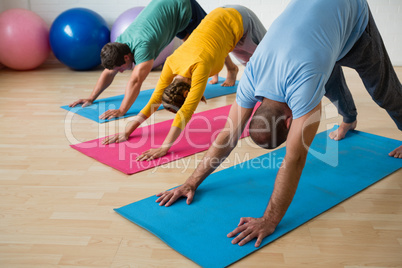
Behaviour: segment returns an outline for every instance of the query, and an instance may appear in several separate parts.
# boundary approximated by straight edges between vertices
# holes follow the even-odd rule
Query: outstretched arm
[[[139,114],[135,116],[133,121],[127,126],[125,132],[120,134],[116,134],[108,137],[103,140],[103,144],[116,143],[126,141],[133,131],[134,131],[148,118],[158,109],[161,104],[161,100],[164,89],[171,81],[173,79],[170,68],[165,65],[162,71],[162,73],[157,85],[147,105],[143,108]]]
[[[89,98],[85,99],[80,99],[69,105],[70,107],[74,107],[79,104],[82,104],[82,107],[85,107],[91,105],[107,87],[109,87],[117,73],[117,71],[106,69],[104,69],[101,74]]]
[[[276,227],[282,219],[286,212],[295,194],[302,171],[304,167],[308,151],[317,131],[320,121],[321,103],[306,115],[293,121],[288,135],[285,158],[277,174],[273,192],[266,210],[261,218],[241,218],[237,228],[227,235],[229,237],[238,236],[231,242],[235,244],[243,245],[256,238],[255,248],[261,245],[263,238],[273,233]]]
[[[203,96],[207,82],[208,77],[206,74],[210,73],[210,70],[203,65],[197,65],[193,71],[192,75],[191,88],[186,98],[184,103],[177,112],[169,132],[162,145],[158,148],[153,148],[142,153],[137,159],[139,161],[148,160],[152,160],[166,155],[169,150],[180,135],[181,132],[185,127],[189,121]],[[151,100],[155,103],[160,103],[165,86],[166,87],[172,82],[174,75],[168,64],[163,67],[160,79]],[[148,105],[144,110],[144,115],[152,111]]]
[[[138,96],[141,87],[143,82],[146,78],[150,72],[152,68],[154,60],[150,60],[136,65],[131,74],[130,79],[126,87],[125,95],[123,100],[119,108],[120,109],[112,109],[107,111],[99,117],[101,119],[109,119],[122,116],[128,111]]]
[[[219,166],[222,161],[224,161],[236,145],[252,113],[253,109],[248,109],[240,107],[235,101],[230,110],[228,118],[224,128],[217,137],[204,156],[201,162],[191,176],[186,181],[183,185],[170,191],[166,191],[158,194],[159,197],[156,202],[159,202],[159,205],[171,206],[179,197],[183,196],[187,197],[187,204],[190,204],[193,198],[195,191],[198,187],[207,177],[210,174]]]

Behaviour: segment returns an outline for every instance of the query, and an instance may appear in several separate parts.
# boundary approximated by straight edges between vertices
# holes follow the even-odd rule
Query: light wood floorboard
[[[182,183],[195,168],[195,163],[201,159],[203,152],[163,168],[156,168],[129,176],[102,164],[70,148],[70,144],[106,136],[123,130],[129,119],[124,119],[101,125],[79,116],[67,117],[67,112],[58,107],[89,95],[99,75],[101,70],[75,72],[60,64],[48,64],[34,71],[20,72],[4,69],[0,71],[0,267],[197,267],[194,263],[173,250],[153,235],[118,215],[113,209],[147,197]],[[343,267],[347,268],[368,267],[402,267],[402,169],[386,178],[265,247],[236,263],[233,267]],[[345,73],[359,112],[357,129],[402,141],[401,133],[384,110],[376,105],[365,90],[358,76],[353,70],[345,69]],[[101,97],[106,97],[123,94],[129,75],[125,73],[117,76],[114,83]],[[253,158],[267,152],[262,149],[255,149],[245,143],[241,147],[236,148],[230,159],[234,161],[235,154],[241,159]],[[326,115],[320,126],[320,131],[342,120],[328,100],[324,99]],[[209,100],[207,105],[201,103],[196,112],[231,104],[234,99],[233,95]],[[143,85],[142,90],[154,88],[161,71],[153,71]],[[152,121],[157,122],[173,118],[171,113],[160,110]],[[402,80],[402,67],[396,67],[397,74]],[[240,67],[239,78],[244,70]]]

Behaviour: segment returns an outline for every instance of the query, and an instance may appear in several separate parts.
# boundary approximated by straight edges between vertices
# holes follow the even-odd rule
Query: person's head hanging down
[[[122,43],[112,42],[113,43],[108,43],[102,48],[101,53],[101,63],[103,67],[107,69],[112,70],[117,67],[120,67],[128,62],[132,63],[130,55],[132,55],[131,51],[128,45]]]
[[[188,82],[186,82],[181,79],[174,79],[172,83],[167,87],[165,89],[162,96],[162,104],[165,109],[173,113],[177,113],[177,112],[183,105],[190,90],[191,86]],[[201,100],[202,101],[206,103],[206,100],[204,96],[203,96]]]
[[[265,98],[261,105],[258,107],[250,121],[249,130],[251,139],[258,145],[263,148],[268,149],[272,149],[276,148],[286,141],[291,123],[292,119],[291,112],[289,108],[286,104],[266,99]]]

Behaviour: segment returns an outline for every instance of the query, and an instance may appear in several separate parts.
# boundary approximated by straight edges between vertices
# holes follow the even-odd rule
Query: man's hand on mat
[[[251,241],[252,239],[257,238],[255,245],[255,247],[259,247],[263,239],[267,236],[273,233],[276,227],[263,218],[258,218],[245,217],[241,218],[237,228],[228,234],[227,237],[233,237],[237,235],[237,237],[232,240],[232,244],[238,244],[240,247]]]
[[[156,148],[148,150],[142,153],[142,154],[135,159],[138,161],[150,161],[154,159],[159,158],[167,154],[167,153],[170,148],[165,148],[159,147],[161,148]]]
[[[125,141],[129,138],[128,137],[125,133],[119,133],[121,134],[116,134],[112,136],[106,137],[102,142],[103,145],[114,143],[117,143]]]
[[[115,117],[117,118],[122,116],[125,114],[118,109],[111,109],[109,110],[108,110],[99,117],[99,118],[104,120],[107,119],[111,119]]]
[[[93,101],[92,99],[79,99],[79,100],[69,105],[69,107],[74,107],[79,104],[82,104],[82,107],[84,107],[92,105]]]
[[[181,197],[187,197],[187,202],[185,202],[189,205],[192,201],[195,193],[195,187],[193,187],[187,184],[184,184],[172,190],[161,192],[155,196],[159,197],[156,201],[161,206],[165,205],[167,207],[171,205],[178,199]]]

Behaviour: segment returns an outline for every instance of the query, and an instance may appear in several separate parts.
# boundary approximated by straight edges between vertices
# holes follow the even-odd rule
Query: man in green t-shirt
[[[118,109],[112,109],[107,111],[99,117],[102,119],[109,119],[122,116],[127,112],[139,94],[142,83],[151,71],[155,59],[168,44],[172,41],[175,36],[185,40],[197,26],[206,14],[199,4],[194,0],[152,0],[136,18],[133,22],[117,39],[115,43],[109,43],[105,45],[101,52],[102,64],[105,68],[97,82],[89,98],[85,99],[80,99],[69,106],[73,107],[80,104],[84,107],[92,104],[95,99],[110,85],[118,72],[122,72],[126,70],[133,70],[126,88],[125,95],[121,105]]]

